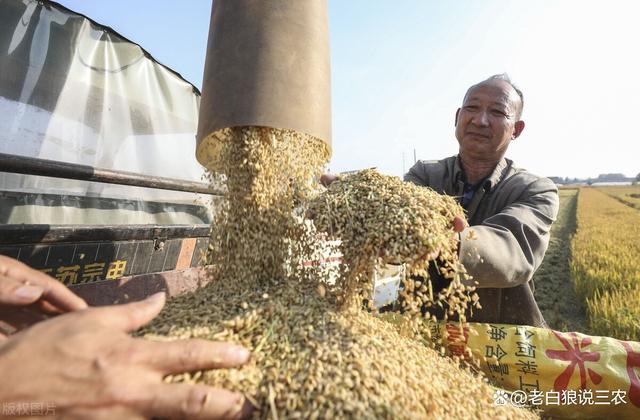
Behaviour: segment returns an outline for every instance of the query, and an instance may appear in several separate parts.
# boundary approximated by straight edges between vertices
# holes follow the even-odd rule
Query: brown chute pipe
[[[331,153],[331,118],[329,38],[326,0],[214,0],[212,10],[199,119],[196,156],[199,162],[212,170],[211,153],[218,153],[219,131],[225,128],[241,126],[262,126],[294,130],[311,135],[324,141]]]

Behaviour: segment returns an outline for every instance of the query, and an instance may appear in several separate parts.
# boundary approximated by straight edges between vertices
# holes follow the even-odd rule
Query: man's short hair
[[[514,84],[506,72],[501,74],[497,74],[493,75],[482,81],[470,87],[465,95],[465,99],[471,89],[484,83],[489,82],[494,80],[498,80],[506,82],[511,86],[518,95],[520,99],[520,104],[517,110],[516,109],[516,114],[517,120],[520,120],[523,111],[524,103],[524,99],[522,91]]]

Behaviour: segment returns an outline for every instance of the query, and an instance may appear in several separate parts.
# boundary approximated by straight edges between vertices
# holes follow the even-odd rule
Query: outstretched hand
[[[19,330],[51,316],[67,312],[81,310],[87,308],[86,302],[72,292],[60,282],[14,259],[0,255],[0,319],[14,330]]]
[[[0,371],[4,377],[0,384],[0,401],[18,404],[39,402],[54,406],[56,416],[68,418],[149,418],[153,417],[174,418],[238,418],[250,414],[251,407],[242,394],[200,385],[162,383],[163,377],[167,375],[213,368],[230,368],[244,364],[249,358],[249,351],[237,345],[195,339],[169,342],[157,342],[131,337],[127,334],[151,321],[163,308],[165,300],[164,293],[159,293],[143,301],[122,305],[87,309],[66,314],[37,324],[5,340],[0,347]]]

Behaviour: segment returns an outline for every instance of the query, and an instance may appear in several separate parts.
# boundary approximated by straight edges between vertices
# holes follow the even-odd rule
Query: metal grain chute
[[[331,139],[330,67],[328,22],[326,0],[300,1],[278,0],[265,1],[255,0],[218,0],[213,4],[197,136],[197,157],[200,163],[214,170],[213,157],[219,153],[219,143],[225,139],[220,132],[225,128],[243,126],[262,126],[283,129],[289,129],[308,134],[324,141],[330,151]]]

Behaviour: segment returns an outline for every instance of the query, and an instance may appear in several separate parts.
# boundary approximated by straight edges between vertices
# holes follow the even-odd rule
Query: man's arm
[[[484,220],[482,224],[468,228],[461,233],[460,259],[479,288],[504,288],[517,286],[530,280],[541,263],[549,243],[550,228],[558,213],[559,201],[556,187],[549,179],[540,178],[529,185],[520,199],[497,214]],[[474,229],[477,239],[468,239],[468,229]]]
[[[410,170],[404,176],[404,182],[410,182],[414,184],[424,186],[428,185],[428,179],[427,174],[424,168],[424,164],[420,161],[410,168]]]

